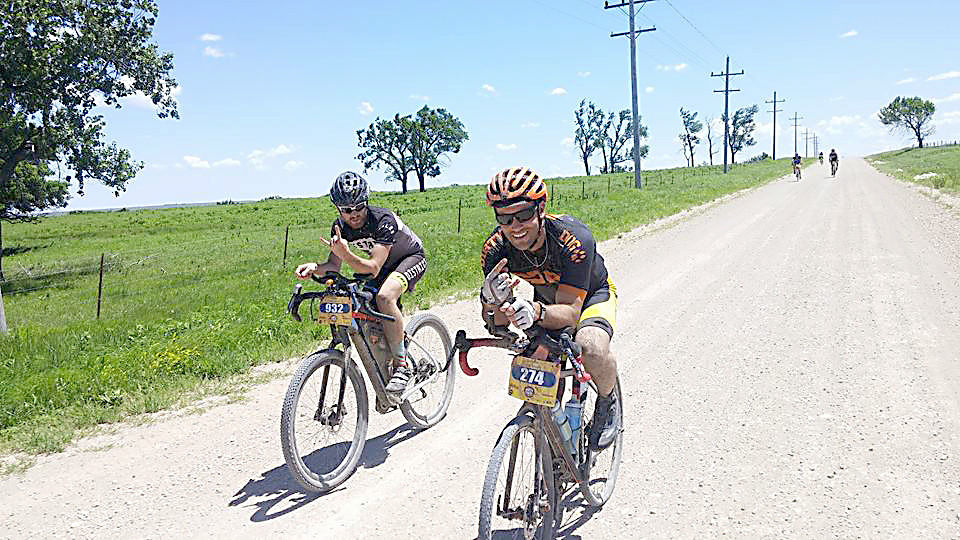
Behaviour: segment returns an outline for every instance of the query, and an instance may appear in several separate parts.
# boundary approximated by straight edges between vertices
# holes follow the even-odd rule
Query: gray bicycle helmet
[[[365,179],[357,173],[351,171],[347,171],[342,173],[336,178],[330,191],[330,198],[332,203],[337,206],[353,206],[368,201],[369,191],[367,183]]]

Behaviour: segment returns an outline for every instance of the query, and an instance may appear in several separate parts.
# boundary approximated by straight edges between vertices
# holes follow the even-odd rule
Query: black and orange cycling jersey
[[[514,247],[506,237],[502,227],[497,226],[483,245],[482,258],[484,276],[502,259],[507,258],[507,271],[532,284],[535,290],[535,299],[550,304],[556,303],[556,291],[561,287],[567,288],[583,299],[608,286],[608,274],[602,257],[596,250],[596,242],[590,230],[580,221],[568,215],[546,215],[545,222],[546,240],[541,248],[535,252],[523,251]]]

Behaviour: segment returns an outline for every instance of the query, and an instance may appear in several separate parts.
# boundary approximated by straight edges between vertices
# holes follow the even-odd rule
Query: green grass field
[[[0,339],[0,451],[36,453],[58,451],[73,438],[97,424],[168,407],[246,371],[251,366],[302,354],[326,334],[326,328],[293,322],[285,312],[297,264],[327,256],[317,237],[327,236],[335,211],[326,199],[270,199],[255,203],[155,210],[75,213],[42,219],[36,224],[4,224],[3,295],[10,334]],[[736,167],[726,177],[715,167],[646,172],[646,190],[632,190],[632,173],[549,180],[552,192],[550,211],[578,216],[602,239],[730,193],[791,173],[788,159]],[[482,185],[429,189],[426,193],[374,194],[370,203],[395,209],[425,243],[430,265],[416,292],[404,305],[411,311],[479,286],[480,246],[495,225],[490,211],[484,204]],[[99,261],[102,253],[105,260],[101,314],[96,320]],[[290,226],[286,265],[282,264],[285,227]],[[462,205],[461,230],[457,233],[458,205]]]
[[[954,193],[960,193],[960,146],[941,146],[930,148],[908,148],[876,154],[867,157],[867,161],[874,167],[880,171],[900,179]],[[934,172],[935,176],[927,174]]]

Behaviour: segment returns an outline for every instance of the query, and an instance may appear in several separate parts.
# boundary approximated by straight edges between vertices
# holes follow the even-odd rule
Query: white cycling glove
[[[509,306],[514,310],[513,321],[514,325],[521,330],[525,330],[531,327],[534,323],[536,319],[536,311],[531,301],[522,298],[518,298]]]
[[[512,296],[512,290],[510,274],[503,272],[496,274],[492,271],[484,279],[481,289],[480,298],[483,303],[491,305],[500,306]]]

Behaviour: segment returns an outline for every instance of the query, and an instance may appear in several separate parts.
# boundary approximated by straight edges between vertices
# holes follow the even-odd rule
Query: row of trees
[[[705,123],[697,119],[698,113],[687,110],[681,106],[680,113],[682,124],[682,129],[678,135],[685,158],[689,167],[695,166],[695,153],[697,145],[701,142],[700,134],[706,125],[709,159],[709,164],[713,165],[713,156],[722,150],[722,142],[720,142],[721,150],[714,150],[713,120],[708,118]],[[729,122],[728,145],[732,163],[736,162],[736,154],[745,148],[756,144],[753,134],[756,127],[755,116],[758,111],[757,104],[737,110]],[[721,121],[727,122],[726,115],[721,115]]]
[[[401,183],[402,193],[408,193],[408,178],[411,173],[415,174],[419,182],[419,191],[425,191],[425,181],[440,174],[441,168],[449,154],[458,153],[464,143],[469,137],[461,121],[443,108],[433,109],[425,106],[413,115],[401,116],[397,114],[391,119],[378,118],[366,128],[357,131],[360,146],[363,150],[357,157],[363,164],[365,171],[374,168],[387,171],[387,180],[396,180]]]
[[[634,130],[631,111],[627,109],[606,112],[584,98],[574,112],[576,127],[574,141],[584,165],[586,176],[591,175],[590,159],[598,150],[603,158],[601,174],[633,170],[632,165],[633,145],[629,143],[633,140]],[[640,123],[638,135],[641,139],[648,136],[647,127]],[[642,145],[640,149],[640,158],[646,157],[649,151],[648,145]]]

